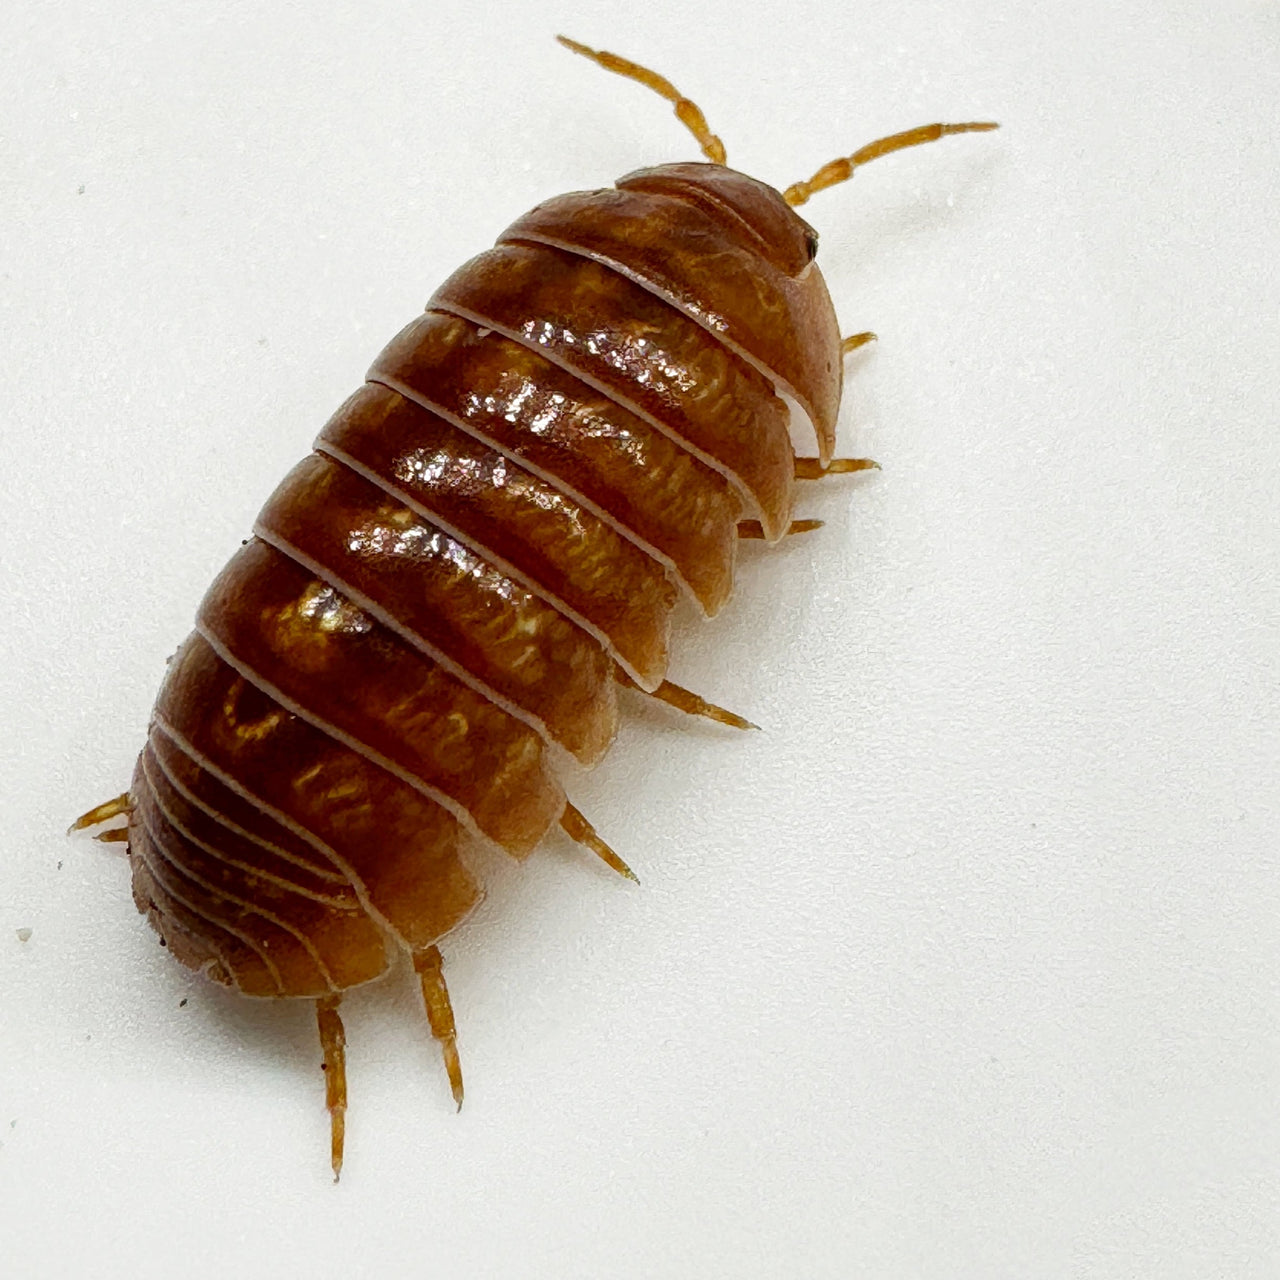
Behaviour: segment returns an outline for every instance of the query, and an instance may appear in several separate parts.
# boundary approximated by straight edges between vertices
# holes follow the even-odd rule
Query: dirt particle
[[[24,927],[16,930],[18,941],[25,943],[31,938],[33,932],[32,928],[28,927]]]

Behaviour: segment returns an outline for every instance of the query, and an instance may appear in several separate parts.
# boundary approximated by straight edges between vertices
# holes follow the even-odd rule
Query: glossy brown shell
[[[719,165],[676,164],[630,174],[610,190],[575,193],[541,203],[439,287],[424,313],[394,338],[260,513],[252,537],[218,577],[199,609],[196,628],[170,664],[132,785],[128,837],[136,900],[179,959],[250,995],[321,996],[378,977],[396,945],[420,952],[456,925],[481,897],[467,854],[481,840],[524,858],[566,811],[557,754],[594,764],[615,736],[619,679],[653,691],[666,673],[670,611],[683,591],[710,615],[731,595],[738,520],[757,519],[771,540],[788,528],[794,471],[786,396],[810,416],[823,460],[830,457],[840,393],[840,342],[830,298],[813,260],[817,237],[771,187]]]

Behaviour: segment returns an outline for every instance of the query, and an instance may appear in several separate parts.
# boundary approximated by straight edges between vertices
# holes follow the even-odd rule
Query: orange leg
[[[130,795],[126,792],[94,808],[77,818],[68,830],[68,834],[104,823],[122,815],[129,815],[132,807]],[[123,837],[110,837],[109,832],[107,837],[99,837],[119,839]]]
[[[666,79],[640,65],[611,53],[595,50],[563,36],[556,36],[559,43],[572,51],[590,59],[610,71],[643,84],[673,104],[677,116],[698,142],[703,153],[711,162],[723,165],[726,161],[725,149],[720,139],[711,133],[703,112],[690,100],[686,98]]]
[[[856,472],[871,469],[880,469],[879,464],[872,459],[852,458],[834,458],[824,468],[818,458],[806,457],[795,458],[795,479],[814,480],[830,475]]]
[[[824,526],[824,521],[813,519],[802,519],[792,521],[783,536],[791,536],[816,530]],[[737,530],[739,539],[763,539],[764,535],[762,527],[759,521],[750,520],[738,522]]]
[[[617,873],[637,883],[638,879],[627,865],[598,835],[583,815],[572,804],[567,804],[560,820],[561,826],[572,839],[588,848]]]
[[[614,673],[616,681],[626,687],[634,689],[648,697],[662,701],[688,714],[701,716],[735,728],[747,730],[758,730],[759,726],[728,710],[711,703],[689,690],[665,680],[653,691],[644,690],[638,685],[619,667],[615,667]]]
[[[452,1093],[457,1109],[461,1110],[464,1094],[460,1060],[457,1047],[456,1027],[450,999],[443,972],[443,961],[439,949],[434,945],[413,954],[414,967],[419,976],[429,1024],[433,1036],[440,1044]]]
[[[345,1065],[345,1032],[338,1011],[340,996],[332,995],[316,1000],[317,1021],[323,1056],[323,1069],[326,1081],[326,1103],[331,1119],[331,1161],[335,1183],[339,1180],[343,1163],[345,1135],[345,1114],[347,1106],[347,1091]]]

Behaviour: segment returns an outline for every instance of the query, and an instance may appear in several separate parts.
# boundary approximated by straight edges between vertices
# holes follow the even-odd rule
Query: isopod
[[[128,792],[80,817],[75,830],[123,819],[98,837],[126,843],[135,902],[177,960],[248,996],[314,1000],[324,1065],[334,1179],[341,1173],[347,1107],[341,993],[385,974],[397,950],[409,953],[457,1105],[464,1099],[457,1038],[439,944],[482,897],[466,855],[481,840],[525,859],[555,824],[626,877],[632,873],[566,797],[557,765],[566,755],[591,766],[616,735],[619,685],[740,729],[748,722],[665,680],[670,612],[682,593],[709,617],[730,598],[738,538],[778,539],[818,524],[791,519],[795,482],[874,467],[868,459],[833,458],[844,354],[875,336],[842,337],[816,258],[817,234],[793,209],[877,157],[950,134],[995,129],[990,122],[927,125],[881,139],[782,191],[727,167],[724,147],[697,106],[651,70],[562,38],[567,48],[664,96],[706,159],[638,170],[606,190],[562,194],[535,207],[439,287],[423,313],[396,336],[259,513],[252,534],[204,596],[194,630],[170,662]],[[790,400],[816,433],[816,456],[794,456]]]

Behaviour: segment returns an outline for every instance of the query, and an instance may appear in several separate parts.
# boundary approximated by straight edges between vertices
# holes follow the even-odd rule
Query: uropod
[[[951,134],[995,129],[989,122],[926,125],[881,139],[781,191],[733,169],[699,108],[651,70],[560,37],[566,47],[668,98],[706,159],[633,171],[608,189],[555,196],[517,219],[491,248],[457,270],[375,360],[364,385],[335,412],[304,459],[266,501],[249,538],[206,593],[191,634],[170,662],[128,791],[80,817],[73,830],[109,824],[97,838],[126,843],[135,902],[177,960],[248,996],[313,1000],[323,1057],[335,1179],[342,1167],[347,1103],[341,994],[385,974],[399,951],[411,957],[457,1105],[464,1098],[457,1038],[439,944],[483,896],[467,854],[481,841],[525,859],[555,825],[626,877],[636,877],[567,798],[556,764],[565,754],[590,767],[608,750],[617,729],[619,685],[739,729],[749,722],[666,680],[670,611],[682,595],[710,617],[730,598],[738,539],[778,540],[819,523],[791,518],[796,483],[875,467],[871,460],[834,457],[843,357],[875,335],[842,336],[816,259],[817,234],[793,209],[877,157]],[[812,424],[817,452],[797,458],[791,442],[791,404]]]

